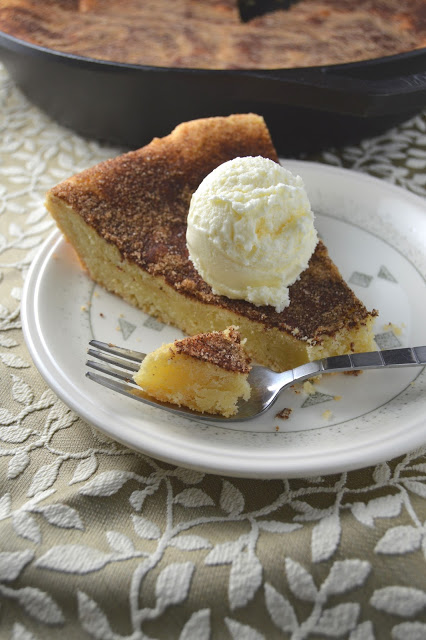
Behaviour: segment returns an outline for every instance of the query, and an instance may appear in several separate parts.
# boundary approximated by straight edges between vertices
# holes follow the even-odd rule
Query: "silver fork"
[[[237,414],[228,418],[217,415],[199,413],[188,408],[180,407],[152,399],[134,382],[132,376],[139,368],[146,354],[137,351],[129,350],[92,339],[87,355],[97,359],[86,361],[87,366],[107,376],[87,371],[86,376],[93,381],[131,398],[156,407],[160,407],[174,413],[207,421],[242,421],[251,419],[263,413],[272,406],[281,392],[290,385],[326,373],[426,365],[426,346],[402,348],[330,357],[308,363],[278,374],[262,366],[254,366],[249,373],[248,380],[251,386],[251,398],[247,401],[240,401]]]

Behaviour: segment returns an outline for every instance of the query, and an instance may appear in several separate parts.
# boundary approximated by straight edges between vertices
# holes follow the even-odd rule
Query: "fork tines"
[[[144,353],[119,347],[111,343],[107,343],[96,340],[91,340],[89,343],[90,346],[94,347],[100,351],[103,352],[135,362],[139,365],[147,355]]]
[[[128,350],[114,345],[110,343],[105,343],[97,340],[93,340],[89,343],[92,348],[88,348],[88,355],[98,360],[87,360],[86,364],[93,369],[123,381],[133,386],[137,386],[133,381],[133,374],[137,372],[146,354],[132,350]],[[94,374],[90,375],[89,371],[86,375],[90,378],[94,379]],[[125,373],[119,370],[124,370]]]

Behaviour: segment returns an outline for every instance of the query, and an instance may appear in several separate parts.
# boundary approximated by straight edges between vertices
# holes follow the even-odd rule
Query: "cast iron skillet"
[[[30,100],[58,122],[84,136],[129,148],[137,148],[150,141],[153,137],[166,135],[179,123],[193,118],[251,111],[262,114],[266,120],[279,153],[286,155],[354,142],[380,133],[406,120],[426,107],[426,48],[389,57],[347,64],[305,68],[274,70],[211,70],[168,68],[106,62],[62,53],[31,44],[0,32],[0,56],[12,78]]]

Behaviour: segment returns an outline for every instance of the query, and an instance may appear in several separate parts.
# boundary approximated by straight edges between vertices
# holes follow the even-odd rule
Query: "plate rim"
[[[125,437],[105,426],[103,410],[94,415],[79,405],[74,395],[61,387],[54,375],[49,355],[44,360],[40,351],[42,344],[41,330],[34,310],[43,272],[40,267],[46,266],[50,256],[59,244],[67,242],[57,227],[41,245],[30,266],[24,284],[21,305],[21,316],[24,339],[36,367],[47,384],[65,404],[84,420],[113,439],[139,452],[170,464],[186,467],[209,473],[239,477],[268,479],[288,477],[306,477],[316,475],[326,475],[363,468],[391,459],[426,443],[426,432],[422,436],[419,428],[426,420],[419,418],[415,420],[401,433],[394,434],[384,442],[378,438],[381,443],[380,452],[374,445],[376,441],[370,440],[355,447],[334,450],[324,465],[315,455],[296,456],[294,460],[285,459],[285,470],[279,463],[279,459],[275,456],[273,460],[273,466],[266,469],[265,463],[270,465],[272,461],[268,458],[261,459],[250,451],[243,451],[243,457],[233,452],[218,451],[219,457],[210,444],[202,446],[199,444],[188,450],[183,449],[173,456],[171,452],[165,455],[162,445],[163,439],[156,437],[146,438],[142,446],[139,438],[128,429]],[[388,191],[393,192],[426,212],[426,203],[417,195],[400,187],[370,175],[344,168],[315,162],[280,158],[283,165],[292,165],[292,171],[306,167],[335,175],[340,174],[353,179],[364,181]],[[225,464],[232,457],[232,466]],[[358,455],[354,458],[355,451]]]

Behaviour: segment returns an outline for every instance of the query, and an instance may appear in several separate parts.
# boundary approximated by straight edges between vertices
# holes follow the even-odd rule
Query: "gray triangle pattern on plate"
[[[334,399],[334,396],[333,396],[319,392],[315,392],[314,394],[308,396],[308,397],[304,402],[301,407],[304,408],[325,402]]]
[[[146,320],[144,321],[143,326],[152,329],[156,331],[160,331],[164,328],[164,324],[160,322],[155,318],[151,316],[148,316]]]
[[[127,340],[136,328],[137,327],[133,324],[121,318],[119,318],[119,324],[122,335],[124,340]]]
[[[394,277],[386,266],[382,265],[379,270],[378,277],[387,280],[391,282],[397,283],[397,281],[395,277]]]
[[[373,277],[363,273],[355,271],[356,272],[353,272],[349,279],[349,283],[353,284],[367,288],[370,284],[373,279]]]
[[[380,334],[375,334],[375,341],[380,350],[400,347],[402,343],[400,341],[397,337],[392,331],[388,331]]]

